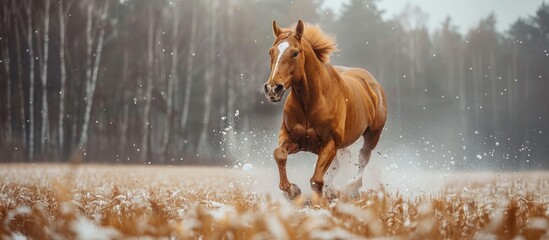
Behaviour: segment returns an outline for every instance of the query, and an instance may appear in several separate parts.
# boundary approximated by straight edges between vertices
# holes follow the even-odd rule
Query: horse
[[[335,40],[323,32],[319,25],[307,24],[299,20],[295,27],[280,28],[274,20],[272,26],[275,40],[269,50],[270,58],[270,75],[263,87],[264,94],[269,101],[275,103],[281,101],[285,92],[289,91],[283,107],[283,118],[278,138],[278,147],[274,150],[273,155],[278,167],[280,181],[279,187],[289,199],[294,199],[302,194],[298,186],[288,180],[286,165],[288,155],[303,151],[314,153],[318,156],[314,172],[310,180],[312,191],[322,196],[324,187],[326,196],[331,188],[334,176],[337,172],[338,162],[333,163],[338,150],[344,150],[362,136],[364,142],[359,154],[358,170],[354,179],[349,182],[345,189],[349,194],[356,196],[361,188],[363,171],[371,156],[372,150],[376,147],[385,124],[387,115],[385,93],[379,82],[365,69],[340,66],[332,66],[329,62],[329,55],[337,49]],[[325,176],[327,181],[326,187],[324,180]]]

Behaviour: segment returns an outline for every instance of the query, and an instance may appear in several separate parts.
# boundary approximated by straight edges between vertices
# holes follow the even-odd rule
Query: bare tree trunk
[[[227,88],[228,93],[227,94],[227,112],[229,123],[230,126],[234,127],[234,122],[235,124],[234,117],[236,101],[236,98],[234,82],[234,78],[230,77],[232,78],[227,78],[227,82],[228,84]],[[230,76],[234,76],[233,72],[231,71],[229,72]]]
[[[402,104],[403,102],[402,97],[402,93],[401,91],[403,84],[399,84],[402,80],[401,76],[396,75],[398,76],[396,80],[396,85],[395,89],[396,89],[395,103],[396,107],[396,111],[394,119],[395,119],[396,129],[402,129]],[[402,71],[401,70],[401,60],[402,59],[397,57],[395,63],[395,70],[398,72]],[[396,53],[398,54],[402,53],[400,51]]]
[[[511,79],[514,79],[512,72],[512,68],[507,68],[507,75],[506,86],[508,90],[507,93],[508,94],[507,101],[506,110],[506,114],[505,118],[507,119],[508,126],[511,126],[516,123],[516,111],[514,107],[514,101],[516,101],[516,92],[513,86],[513,80]],[[509,129],[511,133],[510,135],[515,136],[515,131],[513,128],[509,128]]]
[[[167,90],[167,95],[166,100],[167,104],[167,109],[165,125],[163,139],[164,155],[165,155],[164,159],[168,158],[168,153],[170,137],[172,116],[173,110],[173,103],[174,83],[179,80],[179,76],[177,67],[178,65],[178,56],[179,46],[178,42],[179,38],[179,28],[180,16],[179,12],[180,10],[176,7],[174,7],[174,14],[172,34],[172,51],[171,66],[170,75],[168,79]]]
[[[123,100],[123,117],[121,125],[120,141],[119,150],[119,158],[125,157],[125,153],[127,138],[129,108],[128,103],[129,92],[127,88],[124,88],[123,97],[122,102]],[[124,48],[124,58],[123,73],[122,82],[124,83],[127,81],[128,71],[129,56],[127,48]]]
[[[227,94],[227,115],[228,125],[229,131],[227,131],[225,136],[224,143],[227,147],[227,150],[229,157],[235,157],[236,152],[234,148],[236,145],[236,130],[235,111],[236,99],[235,82],[237,71],[242,69],[242,61],[239,61],[238,65],[234,64],[238,67],[231,67],[230,71],[228,76],[230,76],[227,80],[228,84],[227,89],[228,93]],[[240,59],[240,57],[236,57],[235,59]]]
[[[512,79],[517,79],[519,78],[518,73],[518,54],[519,50],[517,44],[512,44],[513,48],[512,49],[512,59],[511,74]],[[517,101],[520,97],[520,93],[518,90],[516,83],[510,82],[509,87],[508,91],[514,95],[514,99],[513,99],[509,97],[513,104],[514,108],[508,108],[517,111],[518,109]],[[515,125],[518,121],[518,118],[519,114],[515,114],[515,112],[510,112],[510,118]],[[517,130],[517,128],[510,128],[513,137],[514,136],[518,136],[520,135]]]
[[[524,92],[523,96],[524,100],[524,106],[530,106],[529,102],[530,98],[530,81],[531,77],[530,66],[530,57],[527,55],[524,62],[525,64],[525,77],[523,81],[524,83],[524,87],[523,85]],[[530,124],[529,118],[525,118],[523,124],[522,123],[523,129],[523,142],[526,142],[530,140],[529,138]],[[526,151],[523,151],[523,161],[526,156]],[[525,116],[528,111],[525,108],[523,111]]]
[[[12,77],[11,79],[10,63],[9,38],[3,38],[1,46],[3,47],[2,52],[3,53],[2,58],[3,58],[2,65],[4,65],[6,76],[6,110],[7,111],[6,118],[6,142],[11,144],[13,135],[12,124],[12,111],[11,107],[12,103],[11,88]],[[3,6],[3,13],[4,17],[3,22],[4,26],[3,30],[6,34],[10,34],[10,25],[11,16],[7,2]]]
[[[478,106],[475,106],[479,103],[478,94],[478,81],[479,83],[478,76],[480,74],[476,73],[479,71],[478,66],[476,53],[473,52],[471,55],[472,58],[471,63],[473,67],[472,72],[473,99],[473,102],[470,107],[472,108],[473,114],[473,127],[476,131],[478,128],[477,122],[478,118]]]
[[[71,130],[70,142],[69,149],[73,149],[75,143],[78,143],[79,139],[79,132],[78,130],[80,118],[78,109],[79,105],[78,101],[74,101],[72,105],[73,110],[71,116],[72,123],[70,128]],[[73,96],[77,94],[75,93],[71,93],[76,91],[72,90],[69,94],[69,99],[71,98],[70,96]]]
[[[161,114],[151,114],[151,110],[149,110],[149,126],[148,149],[148,156],[151,158],[159,153],[163,154],[165,153],[166,145],[164,142],[164,130],[167,129],[167,120],[168,110],[166,110],[166,115],[162,116]],[[153,81],[155,85],[161,85],[168,81],[166,77],[168,74],[166,70],[166,55],[161,43],[163,33],[161,22],[158,27],[155,27],[155,46],[153,50],[154,55],[153,62]],[[161,96],[167,105],[166,93],[170,91],[170,89],[166,89],[165,93],[163,90]],[[164,162],[164,158],[161,158],[156,161]],[[158,127],[154,127],[154,123],[158,123]],[[152,94],[151,96],[151,102],[153,99]]]
[[[410,57],[409,55],[410,62],[409,65],[409,72],[412,85],[412,91],[415,93],[417,91],[416,86],[416,79],[415,68],[416,70],[415,63],[416,56],[415,41],[415,34],[412,29],[408,37],[409,37],[408,44]]]
[[[88,97],[91,86],[90,85],[91,81],[92,69],[92,54],[93,46],[92,23],[93,25],[92,19],[93,7],[94,1],[88,2],[86,24],[86,58],[87,56],[86,63],[86,82],[85,86],[86,92],[85,91],[86,96],[84,100],[85,100],[87,106],[90,101]],[[83,136],[88,133],[87,132],[86,120],[87,116],[84,116],[84,122],[82,126],[79,142],[79,147],[82,148],[84,144],[83,143],[87,140],[87,136]],[[84,127],[86,128],[84,131]]]
[[[459,104],[461,112],[459,115],[460,125],[461,123],[461,129],[463,129],[463,137],[468,139],[470,126],[469,122],[467,121],[467,117],[471,115],[469,113],[467,110],[467,91],[465,77],[464,73],[466,72],[465,65],[465,57],[459,53],[457,61],[457,78],[459,82],[458,91],[459,100]]]
[[[211,1],[212,7],[210,33],[210,37],[209,41],[210,45],[209,50],[209,57],[208,64],[209,68],[206,70],[205,81],[205,85],[206,91],[204,95],[204,113],[202,121],[202,130],[200,136],[199,143],[197,151],[204,150],[207,144],[208,138],[208,133],[211,111],[211,104],[213,89],[213,80],[215,76],[215,72],[216,70],[215,66],[216,52],[217,51],[216,46],[217,22],[215,16],[216,16],[215,10],[216,12],[215,2]]]
[[[227,13],[229,8],[226,1],[221,2],[219,7],[223,13],[220,13],[220,19],[223,19],[220,23],[219,29],[220,29],[219,35],[229,38],[224,40],[225,41],[220,41],[219,52],[221,55],[220,60],[219,81],[221,84],[222,93],[221,97],[230,100],[228,96],[230,91],[229,87],[230,75],[228,64],[228,54],[227,45],[230,40],[230,34],[228,34],[229,23],[225,19],[229,19]],[[222,99],[219,109],[219,116],[225,116],[230,117],[235,113],[230,110],[233,107],[229,101],[223,101]],[[224,129],[225,121],[219,121],[219,129]]]
[[[254,84],[248,84],[248,86],[243,89],[244,94],[243,95],[244,99],[250,99],[250,95],[251,97],[255,93],[256,89],[253,85]],[[250,128],[250,115],[248,114],[242,118],[242,132],[249,132]],[[247,153],[251,152],[251,141],[245,141],[242,148],[244,150],[241,152]],[[256,71],[250,71],[249,76],[250,82],[258,82],[256,75]],[[242,109],[250,109],[250,107],[253,103],[248,100],[243,103]]]
[[[3,59],[3,64],[5,68],[6,78],[6,112],[7,110],[6,119],[6,142],[11,144],[12,140],[13,133],[12,126],[12,111],[11,107],[12,103],[11,88],[11,74],[9,64],[10,66],[9,55],[9,50],[10,49],[6,48],[2,51],[4,54]]]
[[[191,20],[191,28],[189,44],[189,50],[187,58],[186,74],[185,94],[182,114],[181,123],[181,129],[185,131],[188,120],[188,115],[190,104],[190,100],[191,90],[193,79],[193,64],[195,52],[196,43],[197,27],[197,14],[196,9],[194,5],[199,3],[197,2],[193,2],[193,8]]]
[[[11,73],[9,67],[10,66],[6,66],[6,73],[7,77],[6,79],[7,83],[6,90],[6,99],[7,97],[6,104],[7,105],[6,112],[7,110],[6,119],[6,139],[8,143],[11,143],[13,139],[12,140],[13,135],[12,122],[12,111],[11,107],[12,103],[11,88],[11,81],[12,81],[11,77]],[[4,66],[9,64],[9,60],[8,59],[7,64],[4,61]]]
[[[40,149],[45,152],[46,143],[50,140],[48,140],[47,132],[49,131],[48,114],[47,91],[47,75],[48,65],[49,31],[49,18],[50,0],[45,0],[45,6],[44,29],[44,39],[43,56],[40,61],[41,65],[42,73],[41,77],[42,89],[42,109],[41,113],[42,115],[41,128],[41,132]]]
[[[58,11],[59,23],[60,45],[59,47],[60,63],[60,88],[59,95],[60,93],[59,106],[58,129],[58,135],[59,153],[62,157],[64,153],[64,127],[65,105],[65,98],[66,78],[67,78],[66,74],[65,51],[65,38],[66,26],[67,22],[65,18],[66,14],[64,7],[64,0],[59,0],[59,7]],[[68,6],[67,10],[71,8]]]
[[[480,128],[482,120],[483,122],[484,116],[484,109],[482,109],[481,110],[481,105],[484,108],[484,97],[483,95],[484,91],[483,80],[484,76],[483,74],[484,70],[483,57],[482,53],[478,52],[477,57],[477,66],[479,67],[476,67],[477,71],[476,70],[477,75],[476,80],[477,78],[476,84],[477,84],[475,88],[477,91],[477,100],[476,102],[478,106],[475,107],[475,130],[481,129]]]
[[[35,62],[33,50],[32,21],[32,0],[24,1],[27,15],[27,34],[26,38],[28,46],[29,58],[29,118],[29,158],[32,162],[34,155],[34,60]]]
[[[491,117],[490,121],[492,124],[493,131],[494,131],[499,128],[500,122],[499,124],[497,110],[498,105],[498,101],[496,100],[497,84],[496,68],[495,53],[496,52],[492,51],[490,53],[490,65],[489,76],[491,92]]]
[[[66,136],[71,140],[65,142],[67,143],[69,152],[71,152],[78,147],[79,135],[80,133],[79,128],[81,124],[81,121],[83,118],[81,111],[82,104],[85,104],[85,101],[79,101],[84,94],[82,93],[80,88],[78,82],[74,81],[70,81],[67,85],[67,99],[79,99],[75,101],[70,101],[66,103],[69,107],[67,110],[69,117],[67,118],[68,122],[65,124],[70,125],[67,129],[68,131],[70,128],[70,136]],[[80,82],[84,82],[84,87],[86,79],[82,79],[85,81],[78,81]]]
[[[143,114],[142,136],[141,143],[141,161],[146,163],[148,155],[148,140],[150,133],[150,110],[152,89],[152,85],[154,66],[154,17],[153,6],[151,3],[149,10],[149,16],[148,39],[148,47],[147,70],[147,74],[145,96],[145,104]]]
[[[233,148],[236,142],[236,126],[235,115],[236,97],[235,84],[237,72],[243,69],[242,66],[244,65],[242,61],[240,61],[242,54],[235,52],[236,56],[231,56],[239,59],[238,64],[228,64],[229,52],[226,46],[226,44],[222,44],[221,46],[226,57],[221,58],[221,65],[227,67],[228,69],[226,80],[227,82],[227,117],[229,129],[233,131],[228,131],[224,140],[228,151],[229,157],[234,157],[235,152]],[[231,30],[229,26],[224,28],[227,29],[227,33],[231,35],[231,41],[235,41],[239,38],[237,35],[231,34]]]
[[[23,71],[22,58],[23,56],[20,51],[21,51],[20,33],[19,26],[20,22],[18,18],[14,19],[15,24],[14,28],[17,58],[18,78],[18,94],[20,110],[19,112],[20,116],[20,122],[22,130],[22,138],[23,146],[26,147],[27,145],[27,137],[25,109],[25,103],[23,87]],[[14,0],[10,3],[12,3],[13,9],[17,9],[16,1]]]
[[[92,46],[91,25],[91,15],[93,7],[92,2],[89,3],[88,8],[87,36],[88,38],[87,42],[88,44],[88,61],[87,78],[88,76],[86,87],[86,106],[84,114],[84,121],[82,126],[80,138],[79,142],[79,146],[83,151],[86,146],[88,138],[88,130],[90,118],[92,104],[97,80],[100,61],[103,46],[103,42],[105,33],[105,26],[109,5],[109,1],[106,1],[103,9],[101,15],[100,29],[98,42],[95,53],[95,60],[93,66],[93,72],[91,66],[91,50]]]

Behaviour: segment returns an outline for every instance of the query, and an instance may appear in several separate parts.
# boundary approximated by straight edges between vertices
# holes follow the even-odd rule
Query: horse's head
[[[264,86],[264,92],[268,100],[272,102],[278,102],[282,99],[284,92],[292,86],[292,82],[302,78],[304,69],[304,63],[303,46],[301,42],[304,30],[304,23],[300,20],[299,20],[294,30],[290,29],[283,29],[278,27],[275,21],[273,21],[273,31],[275,38],[274,44],[269,50],[271,60],[270,64],[271,72],[268,80]]]

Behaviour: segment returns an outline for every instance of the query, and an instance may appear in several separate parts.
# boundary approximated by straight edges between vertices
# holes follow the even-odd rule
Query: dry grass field
[[[358,199],[350,199],[341,194],[340,198],[330,201],[313,197],[290,202],[273,194],[257,192],[250,187],[250,182],[255,180],[243,176],[240,170],[216,168],[153,166],[52,165],[15,165],[0,165],[0,239],[119,239],[123,238],[182,239],[350,239],[373,238],[410,239],[510,239],[518,236],[524,239],[549,238],[549,173],[539,172],[494,174],[495,177],[479,181],[474,177],[485,173],[456,173],[456,180],[448,183],[438,192],[406,197],[396,192],[389,192],[382,188],[366,191]]]

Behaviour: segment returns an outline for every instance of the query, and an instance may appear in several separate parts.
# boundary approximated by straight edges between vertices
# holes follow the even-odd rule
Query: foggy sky
[[[492,12],[496,13],[497,27],[497,31],[506,32],[510,25],[520,17],[526,17],[535,13],[536,10],[544,0],[524,0],[520,1],[514,0],[441,0],[380,0],[377,4],[380,9],[386,11],[383,15],[384,19],[391,18],[401,12],[407,3],[418,6],[430,16],[427,21],[427,25],[430,31],[432,31],[440,26],[442,22],[447,16],[451,17],[454,23],[458,26],[461,33],[465,33],[471,28],[477,25],[480,19],[486,17]],[[343,2],[348,2],[348,0],[326,0],[324,5],[335,9],[338,14]]]

